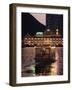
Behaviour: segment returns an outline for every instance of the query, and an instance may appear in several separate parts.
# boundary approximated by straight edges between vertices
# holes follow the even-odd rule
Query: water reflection
[[[47,48],[43,47],[44,48],[40,47],[26,47],[22,49],[22,54],[23,52],[22,56],[23,54],[22,59],[22,77],[27,76],[33,76],[48,75],[63,75],[63,47],[45,47]]]

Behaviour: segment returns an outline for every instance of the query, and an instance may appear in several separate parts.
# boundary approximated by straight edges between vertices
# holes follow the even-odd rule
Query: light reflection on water
[[[55,58],[56,62],[52,64],[51,73],[51,75],[62,75],[63,73],[63,48],[61,47],[57,47],[55,50]]]
[[[27,47],[23,49],[22,52],[22,77],[26,76],[30,76],[41,75],[62,75],[63,73],[63,47],[60,47],[52,48],[50,52],[51,56],[50,57],[54,58],[56,61],[49,66],[47,67],[46,68],[43,72],[39,71],[38,75],[36,72],[37,67],[36,69],[36,63],[35,59],[34,59],[36,55],[35,56],[36,53],[35,48],[31,47]],[[47,71],[48,68],[49,71]]]

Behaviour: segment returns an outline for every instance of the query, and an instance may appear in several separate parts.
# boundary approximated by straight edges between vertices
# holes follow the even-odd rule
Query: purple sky
[[[36,21],[37,20],[44,25],[46,25],[46,14],[41,14],[43,13],[39,14],[38,13],[34,14],[36,13],[31,13],[31,14],[35,19],[36,17]]]

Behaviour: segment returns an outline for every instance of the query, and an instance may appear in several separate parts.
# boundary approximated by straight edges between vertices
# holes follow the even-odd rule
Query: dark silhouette
[[[36,20],[31,14],[27,13],[22,13],[22,37],[23,37],[28,33],[32,35],[35,35],[37,31],[38,32],[44,32],[44,31],[46,28],[46,26],[45,26]]]

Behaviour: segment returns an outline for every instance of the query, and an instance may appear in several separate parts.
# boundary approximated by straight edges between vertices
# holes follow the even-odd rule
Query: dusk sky
[[[31,13],[32,16],[42,24],[46,26],[46,14],[42,14],[44,13],[41,14],[36,13],[38,14],[35,13]]]

